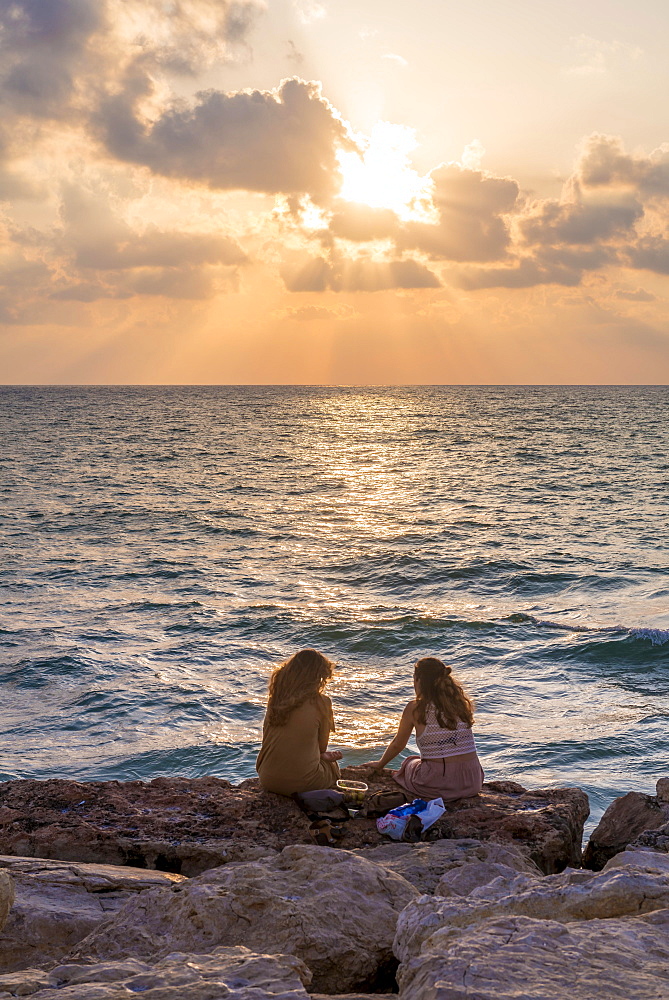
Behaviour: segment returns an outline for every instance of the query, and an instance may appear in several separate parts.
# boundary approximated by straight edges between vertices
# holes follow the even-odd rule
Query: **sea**
[[[219,776],[236,783],[253,775],[272,667],[302,647],[316,647],[338,664],[331,690],[337,726],[331,741],[349,765],[377,759],[393,735],[412,688],[413,663],[427,653],[448,662],[476,704],[475,736],[487,779],[514,779],[529,788],[580,786],[590,795],[590,830],[613,798],[631,790],[653,793],[657,778],[669,775],[669,386],[545,386],[295,387],[294,386],[0,387],[0,779],[149,780],[160,775]]]

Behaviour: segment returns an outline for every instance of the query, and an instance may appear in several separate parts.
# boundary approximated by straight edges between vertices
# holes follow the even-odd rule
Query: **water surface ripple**
[[[339,727],[335,741],[351,764],[371,758],[390,737],[410,687],[412,662],[421,654],[434,653],[451,662],[477,701],[477,738],[486,774],[534,785],[578,784],[590,794],[594,821],[612,797],[632,788],[650,792],[669,761],[669,594],[667,539],[669,519],[669,390],[664,387],[505,387],[335,388],[285,387],[3,387],[0,392],[3,449],[0,455],[0,531],[4,553],[0,570],[1,777],[149,778],[161,774],[216,774],[236,781],[253,774],[270,665],[301,646],[316,645],[340,664],[333,693]]]

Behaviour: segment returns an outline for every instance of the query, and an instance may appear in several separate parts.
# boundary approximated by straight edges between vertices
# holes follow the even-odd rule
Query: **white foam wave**
[[[644,640],[650,640],[653,645],[659,646],[669,642],[669,629],[664,629],[641,627],[628,627],[623,625],[605,626],[588,626],[542,619],[527,614],[526,619],[539,626],[583,633],[609,633],[626,634],[635,639]]]

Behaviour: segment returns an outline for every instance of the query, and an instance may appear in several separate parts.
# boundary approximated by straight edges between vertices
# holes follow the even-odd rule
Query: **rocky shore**
[[[611,804],[581,856],[583,826],[588,814],[587,796],[577,787],[529,791],[512,782],[488,782],[480,796],[450,804],[428,843],[392,843],[377,833],[374,819],[359,815],[347,822],[337,848],[316,846],[310,838],[308,818],[293,801],[263,792],[253,780],[234,786],[220,779],[162,778],[149,782],[14,781],[0,786],[0,996],[36,996],[38,1000],[125,1000],[139,993],[151,1000],[304,1000],[311,997],[398,994],[405,1000],[553,1000],[567,996],[572,1000],[669,1000],[669,778],[659,781],[655,797],[630,793]],[[374,778],[361,767],[345,769],[345,777],[366,779],[372,791],[393,785],[390,771]]]

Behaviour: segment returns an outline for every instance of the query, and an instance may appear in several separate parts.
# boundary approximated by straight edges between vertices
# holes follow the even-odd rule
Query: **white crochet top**
[[[422,759],[435,759],[456,756],[476,751],[472,730],[462,720],[458,720],[456,729],[452,730],[440,727],[437,722],[434,706],[430,705],[426,712],[426,724],[423,733],[416,736],[416,742]]]

